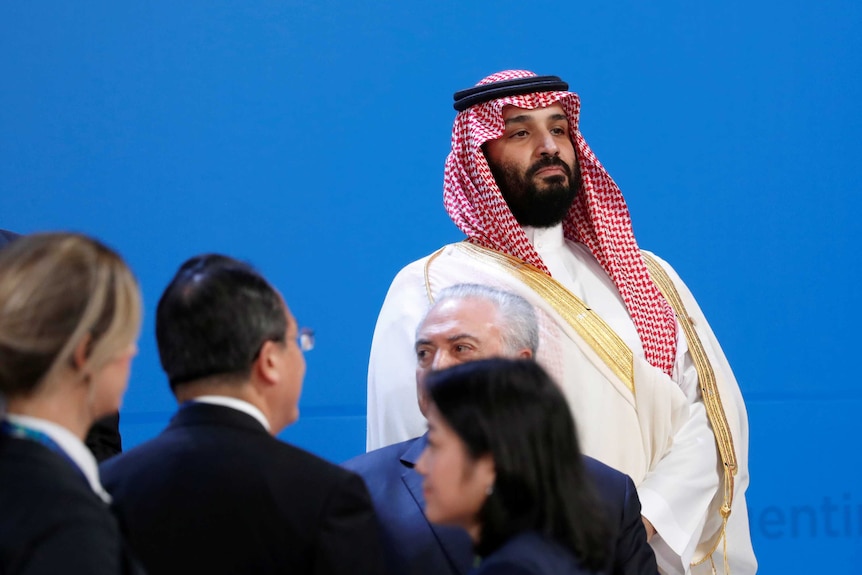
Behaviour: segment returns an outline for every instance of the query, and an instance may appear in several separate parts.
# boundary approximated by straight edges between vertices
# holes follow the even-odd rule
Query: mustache
[[[557,156],[550,156],[543,158],[532,165],[527,171],[526,176],[528,179],[533,177],[535,173],[544,168],[553,166],[562,168],[566,172],[567,177],[571,178],[571,167]]]

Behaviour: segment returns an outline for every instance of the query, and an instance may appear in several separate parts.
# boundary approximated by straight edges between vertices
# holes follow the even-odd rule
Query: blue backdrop
[[[402,265],[462,237],[442,209],[442,171],[452,121],[451,94],[500,69],[523,68],[564,77],[582,97],[582,132],[628,198],[640,243],[672,262],[697,296],[725,348],[747,400],[751,427],[751,530],[763,573],[857,573],[862,555],[862,471],[858,443],[862,408],[855,337],[862,318],[858,304],[859,159],[862,154],[862,4],[855,1],[786,2],[572,2],[545,5],[508,1],[319,0],[311,1],[62,2],[38,1],[0,3],[0,227],[25,232],[68,228],[94,234],[119,249],[139,274],[148,314],[121,420],[127,448],[156,434],[175,407],[159,368],[152,327],[154,303],[179,263],[195,253],[217,250],[252,261],[281,289],[301,323],[316,328],[319,347],[309,354],[301,420],[282,436],[336,462],[364,449],[366,361],[374,322],[390,280]]]

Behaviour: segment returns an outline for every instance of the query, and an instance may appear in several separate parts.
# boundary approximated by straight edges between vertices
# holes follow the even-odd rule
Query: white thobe
[[[661,539],[653,542],[663,573],[683,573],[690,562],[702,531],[708,506],[718,486],[714,440],[698,388],[698,378],[684,337],[679,337],[674,368],[674,379],[688,399],[689,418],[674,435],[672,447],[647,474],[637,487],[643,516],[649,519]],[[642,343],[623,301],[611,279],[584,245],[569,241],[563,237],[562,225],[551,228],[525,228],[528,237],[553,277],[606,321],[637,357],[644,357]],[[683,493],[679,490],[680,485],[691,486]]]
[[[584,246],[564,239],[561,226],[548,229],[524,229],[553,277],[602,317],[631,349],[635,357],[635,394],[623,385],[594,354],[534,292],[517,280],[474,266],[448,246],[430,266],[428,280],[434,293],[449,285],[465,282],[484,283],[519,293],[536,306],[541,326],[538,360],[561,385],[574,414],[584,452],[631,475],[637,484],[644,514],[658,531],[652,542],[661,570],[666,573],[687,573],[719,486],[716,444],[700,396],[697,377],[684,336],[679,338],[672,380],[645,362],[641,341],[615,285]],[[414,339],[416,327],[428,307],[424,258],[405,267],[394,280],[379,316],[372,344],[368,384],[368,449],[372,449],[421,435],[426,424],[416,404]],[[744,558],[735,572],[753,572],[755,566],[743,501],[744,537],[740,545]]]

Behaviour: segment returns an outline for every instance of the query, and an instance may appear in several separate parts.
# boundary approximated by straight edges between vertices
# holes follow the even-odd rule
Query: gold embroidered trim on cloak
[[[579,334],[632,393],[635,393],[633,358],[633,352],[608,324],[582,301],[551,277],[530,264],[510,255],[465,241],[455,245],[468,255],[499,268],[516,277],[540,296]],[[443,251],[438,249],[428,260],[425,265],[425,275],[426,289],[430,302],[433,303],[429,274],[430,263]]]
[[[724,501],[720,511],[723,520],[721,529],[712,549],[703,558],[692,563],[693,567],[709,560],[715,570],[712,555],[724,539],[725,572],[729,574],[726,549],[727,542],[725,534],[727,522],[731,512],[734,486],[734,478],[738,468],[735,450],[729,424],[720,397],[715,375],[702,343],[698,335],[675,286],[663,267],[649,254],[641,252],[651,277],[665,298],[674,310],[685,335],[698,377],[704,403],[710,423],[713,429],[717,445],[724,469]]]
[[[426,289],[426,294],[429,301],[429,305],[433,305],[435,300],[434,299],[430,283],[430,277],[429,273],[430,265],[443,251],[447,246],[444,246],[432,254],[428,259],[425,264],[424,269],[424,277]]]

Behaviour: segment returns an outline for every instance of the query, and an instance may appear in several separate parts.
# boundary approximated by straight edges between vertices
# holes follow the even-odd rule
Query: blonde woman
[[[141,573],[139,566],[128,556],[117,524],[108,507],[110,499],[100,484],[96,461],[82,441],[95,419],[118,410],[127,384],[141,321],[141,303],[138,285],[130,270],[116,253],[91,238],[75,234],[33,234],[18,239],[0,252],[0,394],[5,402],[0,427],[0,573],[59,573],[76,574]]]

